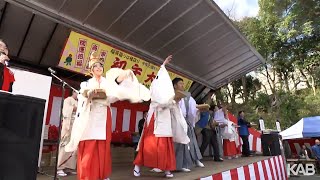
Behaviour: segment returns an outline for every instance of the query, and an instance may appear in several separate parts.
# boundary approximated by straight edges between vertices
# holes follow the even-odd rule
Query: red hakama
[[[235,156],[239,154],[241,154],[240,147],[239,145],[237,148],[235,141],[231,141],[227,139],[225,139],[224,138],[223,143],[224,156],[230,157]],[[228,114],[228,119],[235,124],[237,124],[237,120],[236,117],[229,113]],[[240,140],[239,138],[241,137],[238,137],[239,143],[240,145]],[[238,135],[238,132],[237,133]]]
[[[162,170],[165,170],[172,171],[176,169],[176,162],[174,148],[173,141],[172,137],[156,137],[154,134],[154,125],[155,121],[154,114],[153,114],[149,124],[145,123],[144,128],[143,134],[139,145],[139,150],[136,159],[134,160],[134,164],[138,166],[143,166],[153,168],[158,168]]]
[[[5,66],[4,65],[3,72],[3,83],[1,88],[0,86],[0,90],[6,91],[10,91],[12,87],[11,86],[12,83],[14,83],[15,79],[13,74],[12,71]],[[2,78],[1,76],[0,78]]]
[[[111,159],[110,142],[111,144],[112,119],[110,107],[107,108],[106,131],[106,140],[90,140],[80,141],[78,149],[78,153],[77,172],[79,180],[92,180],[105,179],[111,176]]]
[[[240,154],[239,148],[236,147],[236,145],[235,141],[232,141],[225,139],[223,141],[224,156],[230,157],[235,156],[239,154]]]

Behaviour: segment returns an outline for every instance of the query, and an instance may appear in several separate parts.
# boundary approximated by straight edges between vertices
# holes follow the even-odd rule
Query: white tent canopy
[[[313,117],[309,117],[303,118],[295,124],[289,128],[281,132],[280,135],[281,135],[283,140],[289,139],[306,138],[316,137],[320,137],[320,116],[317,116]]]
[[[285,130],[280,133],[280,136],[281,134],[283,140],[290,139],[294,139],[301,138],[303,137],[302,133],[303,127],[303,119],[301,119],[301,120],[297,122],[297,123]]]

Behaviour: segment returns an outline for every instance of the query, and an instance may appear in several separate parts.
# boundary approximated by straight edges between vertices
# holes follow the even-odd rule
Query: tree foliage
[[[320,84],[320,0],[259,0],[259,5],[260,9],[257,17],[248,17],[235,22],[239,29],[264,58],[267,62],[257,72],[265,77],[267,83],[263,82],[256,78],[248,75],[231,83],[227,86],[221,89],[232,103],[232,109],[234,112],[245,109],[253,119],[257,120],[261,116],[268,120],[269,126],[273,125],[276,119],[279,119],[284,126],[290,126],[301,118],[307,116],[320,115],[319,105],[320,101],[317,88]],[[300,90],[298,89],[304,82],[308,89]],[[237,98],[242,99],[244,103],[236,103]],[[267,93],[267,89],[271,89],[271,93]]]

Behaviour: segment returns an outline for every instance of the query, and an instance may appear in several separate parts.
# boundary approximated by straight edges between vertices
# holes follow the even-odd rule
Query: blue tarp
[[[302,130],[303,137],[320,137],[320,116],[314,116],[316,117],[311,117],[303,118],[303,132]]]

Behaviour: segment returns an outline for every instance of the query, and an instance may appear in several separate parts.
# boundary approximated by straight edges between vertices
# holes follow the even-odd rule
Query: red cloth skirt
[[[0,90],[7,91],[11,90],[10,89],[10,84],[14,82],[15,80],[14,76],[10,69],[9,69],[5,66],[4,65],[3,72],[3,83],[1,88],[0,86]]]
[[[87,140],[79,142],[78,153],[77,170],[78,180],[94,180],[105,179],[111,176],[111,152],[110,150],[112,119],[110,107],[107,108],[106,127],[106,140]]]
[[[234,156],[240,154],[239,148],[236,145],[235,141],[232,141],[225,139],[223,141],[224,156]]]
[[[172,137],[156,137],[154,134],[154,122],[155,124],[154,113],[149,124],[145,123],[144,128],[143,134],[141,138],[139,146],[139,150],[135,160],[134,159],[134,164],[139,166],[143,166],[153,168],[158,168],[162,170],[168,170],[172,171],[176,169],[176,162],[173,142]]]

